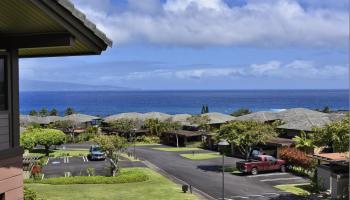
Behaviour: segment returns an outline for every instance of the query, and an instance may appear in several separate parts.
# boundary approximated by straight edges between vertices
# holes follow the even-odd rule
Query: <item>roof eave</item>
[[[112,47],[113,44],[111,40],[106,37],[105,34],[98,30],[93,23],[86,19],[85,15],[79,11],[75,9],[73,4],[66,0],[45,1],[39,0],[29,0],[38,7],[63,27],[69,32],[77,39],[84,43],[90,50],[90,52],[82,53],[81,54],[77,53],[77,55],[97,55],[106,50],[108,46]],[[30,57],[34,57],[45,56],[47,55],[37,55],[33,56],[27,56]],[[66,56],[65,54],[56,56]]]

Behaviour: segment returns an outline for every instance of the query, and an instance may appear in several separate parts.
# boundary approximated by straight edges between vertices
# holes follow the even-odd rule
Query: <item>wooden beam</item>
[[[75,42],[75,41],[74,37],[70,34],[66,33],[49,33],[47,34],[39,34],[27,35],[5,36],[0,36],[0,48],[33,48],[62,47],[66,47],[73,46]]]

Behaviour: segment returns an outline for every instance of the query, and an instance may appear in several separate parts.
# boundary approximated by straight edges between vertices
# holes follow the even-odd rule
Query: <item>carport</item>
[[[19,144],[19,137],[20,133],[19,122],[19,58],[36,57],[62,56],[85,55],[97,55],[106,50],[108,46],[112,46],[112,41],[107,38],[104,33],[98,30],[94,24],[86,19],[85,15],[79,11],[67,0],[1,0],[0,3],[0,183],[0,199],[4,200],[23,199],[22,155],[23,151]]]

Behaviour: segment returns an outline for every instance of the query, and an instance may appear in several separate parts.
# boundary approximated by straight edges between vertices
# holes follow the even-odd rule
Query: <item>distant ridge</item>
[[[98,85],[100,86],[95,85],[81,84],[65,82],[54,82],[46,81],[26,80],[20,80],[20,91],[22,92],[31,91],[29,92],[38,91],[123,91],[134,90],[138,90],[140,89],[129,88],[125,87],[111,86]]]

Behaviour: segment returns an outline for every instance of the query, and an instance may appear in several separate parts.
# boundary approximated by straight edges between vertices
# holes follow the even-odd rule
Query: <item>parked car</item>
[[[88,158],[90,160],[105,160],[106,158],[106,154],[103,152],[102,151],[100,147],[101,146],[93,145],[95,146],[91,146],[89,151]]]
[[[259,172],[270,171],[280,171],[285,172],[286,170],[286,165],[285,167],[286,162],[283,160],[277,159],[272,156],[266,155],[258,155],[253,159],[246,161],[241,161],[236,163],[236,168],[240,171],[246,173],[250,173],[254,175],[258,174]]]

